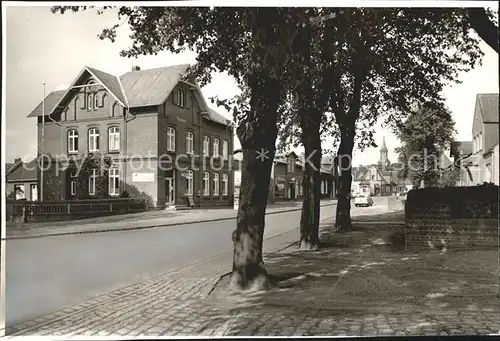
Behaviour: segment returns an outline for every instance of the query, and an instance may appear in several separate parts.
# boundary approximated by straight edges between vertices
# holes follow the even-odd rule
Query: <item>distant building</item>
[[[118,197],[125,190],[133,197],[147,198],[154,207],[179,206],[191,206],[195,203],[202,205],[232,205],[233,181],[229,158],[233,153],[233,131],[231,122],[208,106],[198,86],[186,77],[188,64],[144,70],[134,66],[131,71],[118,77],[90,67],[84,67],[67,90],[50,92],[45,99],[45,135],[42,145],[42,102],[27,117],[37,117],[38,129],[38,153],[67,157],[74,163],[82,160],[86,155],[99,153],[112,157],[112,165],[106,180],[105,197]],[[70,200],[76,198],[76,191],[82,191],[90,198],[97,198],[96,183],[98,173],[92,171],[83,182],[86,188],[78,188],[74,171],[68,170],[56,173],[53,168],[43,172],[43,200]],[[36,178],[41,181],[40,169]]]
[[[306,159],[304,155],[298,155],[294,152],[280,154],[276,154],[273,163],[271,173],[268,201],[297,200],[302,199],[304,195],[303,190],[304,168]],[[333,170],[333,159],[327,156],[323,156],[320,172],[321,176],[320,192],[322,198],[335,198],[335,184]],[[236,151],[234,156],[235,164],[234,169],[241,170],[242,155],[240,151]]]
[[[37,201],[39,197],[37,174],[37,159],[33,160],[27,163],[23,162],[19,157],[14,163],[6,165],[6,195],[7,199],[18,200]]]
[[[364,166],[352,167],[352,181],[351,192],[354,194],[369,194],[377,196],[387,196],[406,190],[411,186],[411,182],[407,180],[399,178],[399,170],[402,168],[400,164],[391,164],[388,155],[388,151],[384,136],[381,144],[379,161],[375,164]]]
[[[477,94],[472,129],[473,141],[468,141],[454,142],[451,147],[450,155],[458,166],[460,170],[460,178],[457,185],[462,186],[474,186],[486,182],[500,185],[499,175],[500,168],[499,161],[500,157],[499,144],[499,93],[495,94]]]

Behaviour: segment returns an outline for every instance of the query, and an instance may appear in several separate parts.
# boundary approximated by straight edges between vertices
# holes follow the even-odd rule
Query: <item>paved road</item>
[[[6,244],[6,324],[11,325],[56,310],[98,294],[162,273],[187,266],[192,263],[201,261],[232,250],[231,234],[235,227],[235,219],[208,223],[198,223],[146,230],[115,232],[95,234],[47,237],[34,239],[8,240]],[[300,212],[288,212],[266,216],[265,239],[298,228]],[[353,208],[352,216],[387,212],[387,205],[377,199],[375,206],[368,208]],[[326,219],[335,215],[335,206],[322,208],[321,218]],[[269,245],[264,244],[264,248],[268,249]]]

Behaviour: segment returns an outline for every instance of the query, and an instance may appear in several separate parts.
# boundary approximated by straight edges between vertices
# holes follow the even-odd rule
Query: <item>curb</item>
[[[22,335],[15,335],[21,332],[25,332],[30,331],[54,321],[58,321],[70,316],[77,314],[79,311],[74,311],[62,317],[56,315],[72,307],[78,306],[81,303],[74,303],[76,304],[71,304],[47,314],[31,318],[25,321],[16,323],[10,326],[6,326],[3,332],[7,333],[6,339],[13,337],[24,336]],[[159,274],[122,286],[118,286],[107,292],[105,294],[117,292],[133,287],[141,283],[152,281],[152,284],[147,285],[147,289],[155,285],[155,281],[159,280],[163,277],[182,274],[181,273],[193,268],[218,259],[233,252],[229,249],[213,256],[207,259],[195,261],[183,267],[170,270],[163,273]],[[229,271],[219,276],[219,278],[215,277],[215,281],[206,295],[208,298],[222,278],[230,274],[233,271]],[[277,234],[270,237],[265,240],[274,238],[301,228],[297,226],[296,228],[283,232]],[[105,305],[110,303],[117,299],[117,297],[110,297],[110,298],[99,303],[101,305]],[[269,254],[274,254],[282,251],[298,243],[297,241]],[[102,292],[101,294],[92,295],[92,296],[84,300],[84,302],[94,299],[102,295]],[[38,322],[23,329],[20,327],[31,322]],[[45,317],[47,321],[39,322],[36,321]],[[325,218],[319,222],[321,222],[332,218]],[[123,296],[128,296],[134,293],[127,293]],[[277,214],[281,212],[273,212]],[[89,309],[88,307],[83,309]]]
[[[407,224],[403,221],[356,221],[354,220],[353,219],[352,224],[357,224],[376,225],[405,225]]]
[[[235,219],[238,217],[224,217],[220,218],[216,218],[194,221],[187,221],[174,223],[170,223],[157,225],[151,225],[131,227],[127,227],[115,229],[100,229],[84,231],[80,231],[64,232],[56,233],[38,234],[19,236],[7,236],[6,238],[2,238],[2,240],[31,239],[47,237],[72,235],[89,234],[111,232],[119,232],[133,230],[139,230],[155,228],[162,227],[169,227],[173,226],[193,224],[198,223],[204,223],[222,221]],[[285,210],[283,210],[267,213],[265,215],[272,215],[276,214],[292,212],[296,211],[300,211],[302,207]],[[329,203],[331,204],[320,205],[320,207],[334,206],[336,203]]]

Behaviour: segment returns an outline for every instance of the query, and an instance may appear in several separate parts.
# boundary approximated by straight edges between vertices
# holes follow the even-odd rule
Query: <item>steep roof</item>
[[[7,175],[7,182],[33,181],[37,181],[37,169],[38,167],[37,162],[37,158],[27,163],[23,163],[18,167],[14,169],[11,173]]]
[[[227,118],[223,115],[211,108],[210,107],[208,113],[209,111],[210,120],[224,125],[228,125],[232,123],[232,120],[231,120]]]
[[[183,64],[166,67],[163,67],[151,69],[132,71],[126,73],[119,77],[124,91],[127,96],[129,108],[137,107],[159,105],[164,102],[189,68],[189,64]]]
[[[443,168],[446,168],[452,165],[453,163],[447,156],[447,155],[443,153],[441,157],[441,162],[440,166]]]
[[[470,155],[471,153],[472,155],[473,145],[472,141],[455,141],[451,143],[450,154],[450,156],[460,156],[461,152],[463,157]]]
[[[491,93],[489,94],[478,94],[476,98],[479,104],[484,124],[485,123],[499,123],[499,93]]]
[[[97,80],[101,82],[104,87],[111,93],[117,97],[123,104],[127,105],[127,98],[125,94],[119,79],[115,76],[99,70],[89,67],[85,67]]]
[[[59,91],[54,91],[48,94],[45,99],[45,104],[43,102],[43,101],[39,103],[37,107],[27,116],[30,117],[35,117],[42,116],[43,114],[43,106],[44,104],[45,106],[45,113],[46,115],[53,111],[53,110],[60,100],[66,91],[67,90],[57,90]]]
[[[399,181],[398,171],[394,170],[389,170],[385,171],[380,171],[380,173],[386,184],[387,183],[392,183],[397,184]]]
[[[17,163],[6,163],[5,166],[5,174],[7,177],[13,168],[13,166]]]
[[[79,82],[87,71],[92,76],[99,82],[122,104],[131,108],[138,107],[160,105],[166,100],[172,91],[188,70],[190,66],[189,64],[181,64],[172,66],[141,70],[136,70],[128,72],[118,77],[100,70],[87,66],[86,65],[73,82],[72,86]],[[68,89],[50,92],[45,99],[45,112],[47,115],[53,111],[57,105],[61,105],[63,98],[72,91],[71,86]],[[207,106],[209,114],[209,120],[225,125],[232,124],[232,121],[213,109],[208,107],[199,87],[197,85],[196,97],[201,101],[203,106]],[[27,117],[33,117],[42,116],[43,100]]]
[[[353,179],[353,181],[360,181],[368,171],[368,169],[362,166],[358,166],[360,167],[353,167],[351,168]]]

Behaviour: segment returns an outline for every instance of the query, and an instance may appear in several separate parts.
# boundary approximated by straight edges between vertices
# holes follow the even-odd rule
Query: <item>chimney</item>
[[[132,71],[140,71],[140,67],[138,66],[132,66]]]
[[[17,163],[21,162],[21,158],[17,158],[13,161],[16,163]]]

